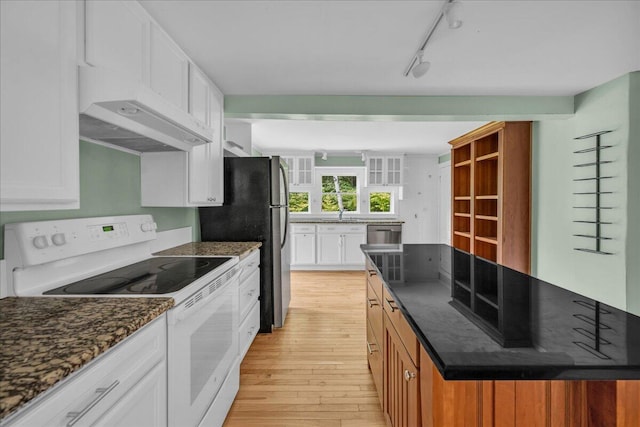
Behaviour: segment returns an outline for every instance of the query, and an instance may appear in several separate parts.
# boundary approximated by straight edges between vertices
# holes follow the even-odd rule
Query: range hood
[[[81,137],[114,145],[140,152],[179,151],[188,151],[195,146],[210,142],[213,138],[213,130],[184,111],[166,100],[141,82],[103,68],[81,66],[79,70],[79,125]]]

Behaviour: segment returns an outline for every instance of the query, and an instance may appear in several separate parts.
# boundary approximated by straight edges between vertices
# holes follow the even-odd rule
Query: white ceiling
[[[433,66],[421,80],[402,75],[442,5],[444,0],[406,1],[327,0],[323,1],[283,1],[141,0],[142,4],[163,27],[227,95],[573,95],[640,68],[640,1],[580,1],[460,0],[459,17],[464,21],[461,29],[451,30],[443,20],[427,46],[426,56]],[[442,123],[426,124],[412,136],[408,130],[421,124],[386,124],[389,130],[373,125],[359,137],[354,129],[366,127],[357,123],[345,124],[325,122],[326,130],[319,123],[258,123],[254,124],[257,146],[283,145],[291,132],[297,134],[296,145],[315,136],[300,134],[304,127],[326,136],[321,144],[342,140],[341,148],[355,150],[368,140],[371,147],[374,133],[396,135],[391,144],[404,144],[399,135],[407,134],[405,142],[416,141],[412,151],[421,151],[443,127]],[[319,145],[319,140],[304,145]],[[350,133],[352,140],[341,138]]]

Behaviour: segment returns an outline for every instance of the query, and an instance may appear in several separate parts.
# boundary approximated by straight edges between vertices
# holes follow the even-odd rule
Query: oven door
[[[238,355],[238,286],[239,270],[233,277],[209,295],[199,297],[199,292],[168,312],[168,424],[172,426],[197,426],[214,399]],[[211,283],[202,288],[207,290]]]

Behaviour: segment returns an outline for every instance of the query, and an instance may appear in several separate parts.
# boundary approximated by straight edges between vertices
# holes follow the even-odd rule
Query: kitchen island
[[[403,373],[406,384],[420,384],[413,391],[418,394],[402,403],[408,412],[414,412],[424,425],[588,425],[637,426],[640,421],[640,318],[610,306],[445,245],[362,245],[368,268],[369,306],[381,303],[383,310],[369,310],[369,325],[374,331],[368,341],[374,348],[377,343],[384,360],[379,390],[383,395],[382,404],[392,421],[398,396],[394,396],[393,353],[394,337],[399,336],[409,358]],[[374,359],[372,370],[375,376],[378,370]],[[376,290],[376,280],[381,280],[380,291]],[[403,316],[399,321],[392,318],[399,313]]]
[[[173,298],[67,298],[45,297],[8,297],[0,300],[0,421],[4,419],[81,369],[174,306]]]

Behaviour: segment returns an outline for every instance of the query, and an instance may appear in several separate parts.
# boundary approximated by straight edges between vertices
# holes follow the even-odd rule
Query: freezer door
[[[274,327],[283,327],[290,301],[290,254],[289,239],[285,239],[283,245],[281,245],[279,236],[285,233],[282,227],[282,219],[283,211],[287,209],[286,207],[278,208],[272,208],[273,234],[272,244],[273,260],[274,322]]]

